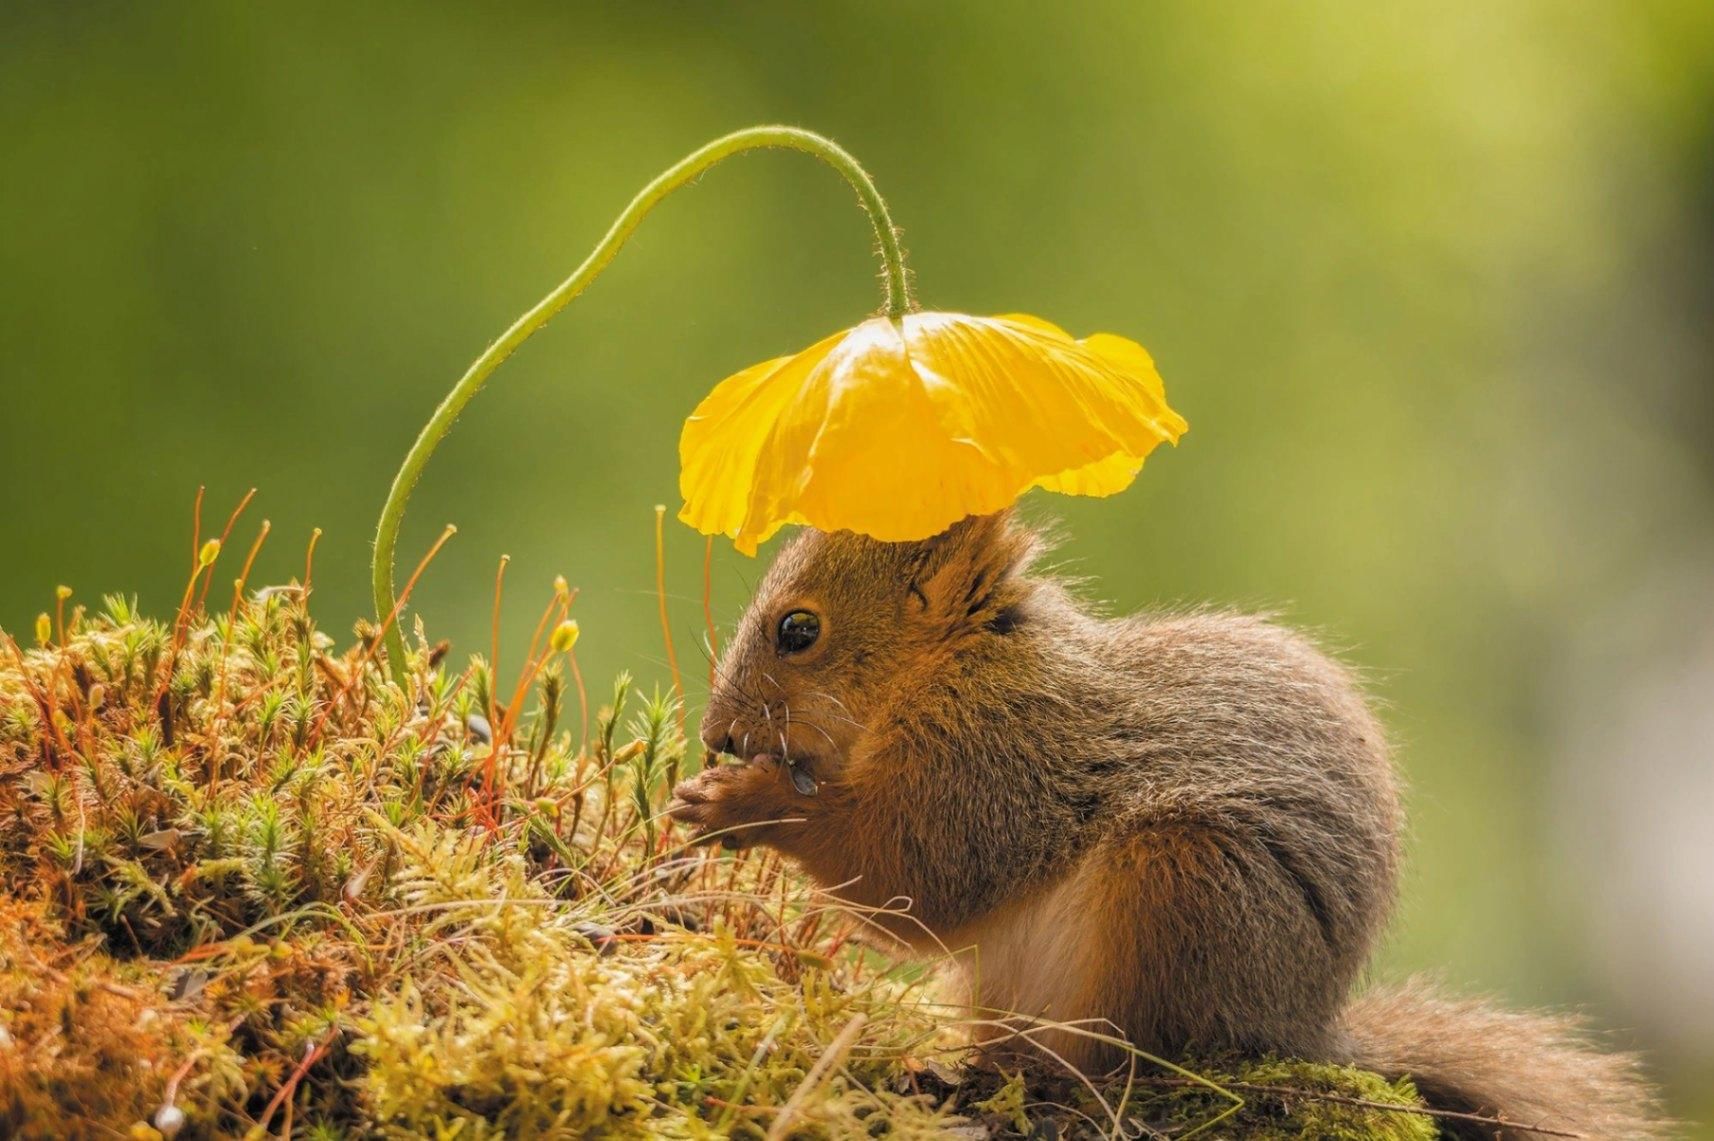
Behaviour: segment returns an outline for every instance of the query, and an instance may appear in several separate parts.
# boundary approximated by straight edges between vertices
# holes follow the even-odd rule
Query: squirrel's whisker
[[[823,712],[836,719],[861,731],[867,732],[869,728],[867,724],[857,721],[846,713],[842,713],[829,709],[823,709],[816,712]],[[813,691],[806,696],[813,698],[832,698],[823,691]],[[838,703],[843,706],[843,702]]]

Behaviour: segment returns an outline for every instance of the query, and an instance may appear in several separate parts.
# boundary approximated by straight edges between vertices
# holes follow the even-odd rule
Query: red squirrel
[[[1052,1024],[1084,1025],[1156,1054],[1223,1052],[1335,1061],[1412,1079],[1431,1107],[1503,1118],[1502,1138],[1531,1138],[1530,1124],[1603,1138],[1661,1137],[1666,1129],[1633,1057],[1592,1049],[1573,1020],[1443,997],[1421,983],[1351,995],[1393,905],[1399,860],[1400,796],[1382,729],[1349,672],[1302,637],[1263,618],[1208,611],[1105,619],[1088,612],[1055,577],[1034,570],[1041,538],[1007,513],[966,519],[925,542],[885,543],[846,532],[803,531],[778,555],[724,652],[700,735],[711,753],[737,756],[679,784],[671,812],[706,838],[774,847],[852,905],[886,909],[879,921],[918,953],[952,952],[972,1010],[1013,1012],[1031,1042],[1067,1065],[1098,1072],[1122,1060],[1120,1047]]]

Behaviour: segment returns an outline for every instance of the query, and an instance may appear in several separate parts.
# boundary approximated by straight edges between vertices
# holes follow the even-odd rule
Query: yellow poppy
[[[705,534],[725,533],[748,555],[786,523],[808,524],[824,530],[852,530],[891,542],[927,538],[968,515],[1000,511],[1033,486],[1075,495],[1106,496],[1128,487],[1150,451],[1163,440],[1175,443],[1188,425],[1168,404],[1151,356],[1136,342],[1106,333],[1078,340],[1045,320],[1019,314],[986,318],[943,312],[916,312],[895,320],[878,316],[797,353],[748,368],[720,382],[686,422],[680,440],[682,520]]]

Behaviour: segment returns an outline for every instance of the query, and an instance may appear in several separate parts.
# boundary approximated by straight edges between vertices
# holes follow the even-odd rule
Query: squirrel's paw
[[[796,812],[790,798],[790,778],[783,765],[761,758],[746,764],[728,764],[711,767],[675,786],[668,812],[672,818],[694,828],[698,842],[719,842],[727,848],[739,848],[766,841],[782,825],[802,818],[801,806]]]

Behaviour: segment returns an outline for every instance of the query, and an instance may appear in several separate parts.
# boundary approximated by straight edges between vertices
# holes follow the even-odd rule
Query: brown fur
[[[679,787],[675,815],[702,830],[775,847],[852,903],[903,912],[882,922],[918,950],[952,949],[974,1007],[1117,1034],[1149,1052],[1236,1050],[1358,1062],[1391,1073],[1410,1073],[1437,1102],[1530,1123],[1551,1107],[1593,1137],[1651,1136],[1648,1094],[1627,1061],[1585,1051],[1560,1023],[1439,999],[1416,988],[1346,1003],[1392,907],[1401,811],[1382,732],[1349,674],[1300,636],[1258,618],[1213,612],[1100,620],[1079,607],[1055,579],[1030,573],[1040,541],[1007,514],[968,519],[927,542],[887,544],[849,534],[806,531],[778,556],[727,649],[702,730],[709,749],[756,760],[711,768]],[[1122,1052],[1086,1034],[1032,1029],[1035,1043],[1085,1070],[1115,1064]],[[799,608],[820,616],[822,635],[808,651],[782,656],[774,640],[780,617]],[[816,796],[795,790],[787,760],[818,781]]]

